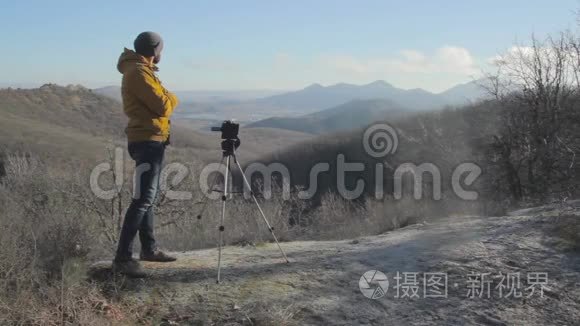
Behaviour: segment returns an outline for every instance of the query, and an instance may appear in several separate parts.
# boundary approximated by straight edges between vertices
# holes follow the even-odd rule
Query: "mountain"
[[[450,104],[457,105],[462,105],[466,104],[483,99],[490,96],[489,94],[483,85],[487,83],[485,79],[481,79],[473,81],[466,83],[457,85],[445,91],[438,94],[440,96],[446,101]]]
[[[283,129],[318,134],[349,130],[359,128],[378,120],[384,119],[387,117],[399,117],[410,111],[409,110],[390,100],[384,99],[373,99],[371,100],[353,100],[341,105],[328,109],[298,117],[278,117],[270,118],[249,124],[244,128],[256,128],[261,127]]]
[[[309,113],[337,106],[353,100],[378,99],[387,99],[395,102],[414,111],[432,109],[442,107],[447,104],[443,98],[437,95],[421,89],[405,90],[397,88],[384,81],[376,81],[369,84],[363,85],[357,85],[341,83],[326,87],[319,84],[314,84],[300,90],[272,96],[256,100],[255,103],[259,105],[266,105],[277,108],[288,109],[293,109],[298,112]]]

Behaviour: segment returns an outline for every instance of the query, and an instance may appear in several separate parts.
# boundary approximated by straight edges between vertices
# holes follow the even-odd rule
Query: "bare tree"
[[[573,133],[574,127],[570,123],[578,116],[577,109],[579,95],[580,71],[580,43],[569,33],[563,33],[556,37],[549,37],[542,41],[532,36],[530,46],[514,46],[495,60],[497,72],[489,77],[488,90],[494,95],[502,110],[501,114],[502,122],[493,144],[507,174],[507,181],[513,197],[518,200],[525,196],[532,197],[542,197],[559,186],[573,176],[575,168],[576,138]]]

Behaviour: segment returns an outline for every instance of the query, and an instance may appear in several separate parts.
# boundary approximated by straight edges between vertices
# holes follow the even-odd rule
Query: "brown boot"
[[[172,262],[177,260],[177,258],[171,256],[159,250],[155,250],[154,252],[148,253],[141,252],[140,256],[140,260],[142,261],[157,262]]]
[[[130,260],[126,260],[120,261],[114,260],[112,267],[113,273],[117,274],[121,274],[126,276],[130,278],[144,278],[148,276],[142,269],[140,263],[136,260],[132,259]]]

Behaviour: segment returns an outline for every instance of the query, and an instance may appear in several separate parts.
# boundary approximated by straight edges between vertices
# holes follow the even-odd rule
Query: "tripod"
[[[258,209],[261,216],[272,236],[286,263],[290,263],[274,232],[274,228],[271,226],[262,209],[254,193],[248,180],[243,171],[235,153],[236,148],[239,146],[239,139],[224,139],[221,144],[223,155],[220,162],[220,166],[224,165],[224,159],[225,161],[225,173],[224,186],[221,198],[222,205],[220,225],[218,229],[219,231],[218,267],[216,284],[221,282],[221,269],[223,242],[223,233],[225,229],[224,223],[228,193],[228,181],[231,171],[231,160],[232,158],[242,177],[245,185],[250,191],[251,196]],[[208,201],[208,196],[206,196],[204,200],[201,212],[197,217],[200,220],[207,207]],[[217,185],[217,176],[214,176],[210,190],[211,191],[216,191],[212,189]]]

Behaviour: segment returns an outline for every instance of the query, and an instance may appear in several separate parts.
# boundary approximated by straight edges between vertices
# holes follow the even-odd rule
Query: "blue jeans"
[[[125,215],[115,259],[117,261],[126,261],[132,258],[133,241],[138,231],[141,244],[141,251],[145,253],[152,253],[156,248],[154,236],[154,204],[158,193],[160,177],[165,149],[165,144],[160,142],[152,141],[137,142],[129,143],[128,150],[131,157],[136,162],[134,195],[131,203]]]

